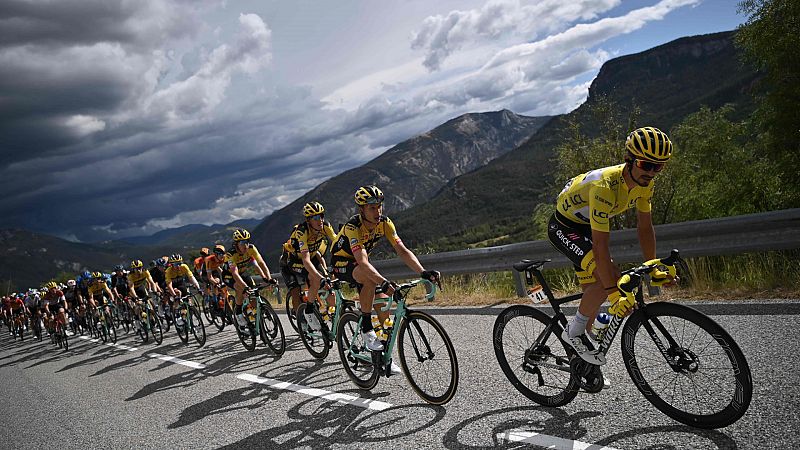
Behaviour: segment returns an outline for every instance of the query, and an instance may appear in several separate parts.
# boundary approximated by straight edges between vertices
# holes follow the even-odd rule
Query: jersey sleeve
[[[593,186],[589,192],[589,203],[590,225],[592,230],[610,232],[610,221],[611,213],[614,203],[614,194],[612,190],[604,186]]]
[[[353,254],[357,251],[363,249],[363,242],[361,241],[357,227],[350,223],[347,223],[344,227],[342,231],[343,235],[350,247],[350,249]]]
[[[403,242],[398,235],[395,227],[392,221],[387,216],[383,223],[384,231],[384,235],[389,242],[394,246],[394,244]]]
[[[646,189],[642,196],[638,197],[636,201],[636,207],[637,211],[646,213],[651,212],[652,208],[651,203],[651,199],[653,194],[653,190],[652,185],[647,189]]]
[[[292,242],[295,252],[298,253],[308,252],[308,234],[299,228],[293,232],[292,237]]]

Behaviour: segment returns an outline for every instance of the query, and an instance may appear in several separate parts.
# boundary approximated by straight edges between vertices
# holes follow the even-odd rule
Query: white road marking
[[[562,450],[618,450],[612,447],[604,446],[566,439],[542,434],[534,432],[518,430],[510,430],[503,433],[499,433],[497,437],[499,441],[522,442],[546,448],[552,448]]]
[[[125,350],[130,351],[135,351],[139,349],[135,347],[130,347],[122,344],[110,343],[106,342],[108,343],[103,343],[105,345]],[[102,343],[99,339],[93,339],[86,336],[79,336],[80,340],[81,339],[87,340],[94,343]]]
[[[184,360],[171,356],[161,354],[152,353],[146,354],[146,356],[159,359],[165,361],[186,366],[195,369],[205,369],[206,365],[199,363],[191,361]]]
[[[316,388],[312,388],[296,384],[281,381],[269,378],[265,378],[250,374],[240,374],[236,378],[253,383],[263,384],[276,389],[287,390],[311,396],[339,402],[344,404],[358,406],[367,409],[381,411],[392,407],[393,405],[388,403],[375,400],[367,399],[345,394],[338,393]]]

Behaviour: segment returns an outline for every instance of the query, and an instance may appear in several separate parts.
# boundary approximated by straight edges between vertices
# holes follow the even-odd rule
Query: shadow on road
[[[583,411],[570,414],[561,409],[538,406],[528,407],[509,407],[486,412],[472,417],[455,425],[446,432],[443,438],[443,446],[449,449],[492,449],[517,448],[537,444],[522,442],[514,442],[505,438],[512,431],[526,431],[573,441],[583,441],[588,432],[583,420],[601,415],[598,411]],[[674,445],[669,437],[669,433],[694,434],[701,441],[702,445],[693,440],[693,447],[728,449],[737,449],[735,441],[727,435],[719,431],[699,429],[683,425],[635,428],[629,431],[608,436],[594,443],[599,447],[606,446],[618,446],[641,448],[645,441],[641,437],[651,434],[656,435],[659,442],[657,448],[682,448]]]

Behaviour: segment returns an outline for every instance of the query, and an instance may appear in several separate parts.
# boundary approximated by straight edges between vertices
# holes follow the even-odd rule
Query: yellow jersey
[[[256,247],[252,244],[248,244],[247,250],[244,254],[240,253],[236,250],[233,250],[227,253],[225,257],[226,262],[236,266],[239,272],[255,270],[255,265],[257,260],[263,260]]]
[[[191,270],[188,265],[184,263],[177,267],[173,266],[168,267],[165,273],[165,283],[169,284],[178,278],[185,277],[193,277]]]
[[[324,222],[322,230],[318,232],[311,229],[306,221],[295,226],[289,238],[283,245],[283,253],[287,255],[290,263],[302,263],[301,254],[305,252],[309,252],[313,254],[318,251],[323,255],[328,247],[325,243],[326,237],[329,242],[335,242],[336,238],[336,234],[328,222]]]
[[[590,225],[592,230],[610,232],[610,218],[634,207],[641,212],[650,212],[654,185],[653,180],[646,186],[637,185],[630,189],[626,185],[623,175],[625,164],[621,164],[591,171],[577,176],[569,180],[559,195],[557,201],[557,212],[573,222]]]
[[[144,284],[148,286],[147,281],[154,282],[148,270],[144,270],[138,271],[132,270],[128,275],[128,280],[133,286],[137,288]]]
[[[392,245],[402,242],[396,231],[392,221],[387,217],[381,216],[377,225],[372,231],[368,230],[362,221],[360,214],[352,217],[342,228],[337,236],[332,248],[332,253],[333,257],[338,258],[355,259],[354,252],[359,250],[363,250],[369,253],[381,238],[385,237]]]

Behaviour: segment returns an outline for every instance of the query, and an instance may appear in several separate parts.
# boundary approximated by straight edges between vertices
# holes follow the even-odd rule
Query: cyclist
[[[76,285],[76,292],[78,299],[81,303],[85,303],[88,298],[88,287],[92,280],[91,273],[88,271],[84,271],[75,279]]]
[[[228,269],[224,267],[226,250],[224,245],[218,244],[214,246],[213,254],[206,258],[204,264],[204,269],[205,279],[209,285],[210,290],[216,297],[222,294],[220,286],[224,284],[223,273]],[[214,302],[211,308],[219,309],[218,302]]]
[[[162,298],[158,305],[158,315],[162,320],[164,317],[164,307],[167,303],[167,298],[164,296],[166,288],[166,283],[165,274],[167,267],[167,260],[163,258],[159,258],[153,261],[154,267],[148,270],[156,286],[156,292],[162,294]]]
[[[301,286],[308,286],[309,300],[320,306],[321,304],[318,291],[325,271],[323,258],[318,253],[325,239],[332,244],[336,239],[336,235],[329,222],[324,221],[324,206],[318,202],[312,202],[304,204],[303,211],[305,221],[294,226],[292,233],[284,245],[280,258],[280,270],[285,284],[292,298],[292,307],[296,312],[300,302],[300,294]],[[316,317],[309,309],[306,315],[307,323],[313,328],[319,328],[320,324],[316,323]],[[335,300],[332,296],[328,296],[328,306],[334,306]]]
[[[205,258],[207,258],[210,254],[210,250],[204,246],[200,251],[200,255],[193,260],[193,264],[194,274],[197,279],[204,279],[201,275],[204,269],[203,266],[205,262]]]
[[[245,329],[247,325],[242,310],[244,291],[248,285],[253,285],[257,281],[252,278],[257,276],[271,284],[277,284],[277,280],[272,279],[269,269],[255,246],[249,242],[251,234],[245,229],[236,229],[232,235],[234,249],[226,254],[226,258],[231,276],[234,281],[235,299],[236,304],[234,313],[240,329]],[[245,282],[246,276],[252,283]]]
[[[51,281],[46,284],[47,290],[43,298],[43,305],[46,313],[45,318],[45,326],[48,331],[52,333],[55,325],[56,314],[63,325],[67,325],[67,321],[65,313],[67,306],[64,294],[61,290],[59,290],[56,282]]]
[[[359,187],[354,196],[359,212],[348,220],[340,231],[332,248],[331,269],[338,279],[349,282],[358,289],[362,318],[362,338],[370,350],[379,351],[383,349],[383,345],[377,337],[371,321],[371,313],[376,295],[376,287],[380,287],[380,298],[386,298],[394,293],[394,286],[379,273],[369,261],[369,253],[383,236],[388,240],[400,258],[411,269],[422,277],[437,282],[441,274],[437,271],[426,271],[421,264],[414,253],[407,249],[398,235],[392,221],[382,214],[383,192],[375,185]],[[380,311],[376,308],[381,324],[388,317],[389,312]]]
[[[188,265],[185,264],[180,254],[172,254],[168,261],[169,266],[165,272],[166,290],[175,300],[180,297],[185,293],[189,293],[185,282],[189,281],[195,288],[197,292],[201,292],[199,284]],[[173,315],[176,325],[180,326],[183,325],[183,319],[178,315]]]
[[[586,334],[606,297],[611,305],[609,313],[622,316],[630,312],[633,302],[621,296],[616,284],[621,274],[612,260],[609,249],[611,217],[636,207],[639,243],[645,260],[656,259],[655,235],[651,214],[651,199],[654,187],[654,179],[672,156],[672,144],[667,135],[657,128],[644,127],[633,130],[627,137],[624,163],[594,170],[577,176],[568,181],[558,197],[556,209],[548,224],[548,238],[557,250],[564,254],[573,262],[583,293],[577,313],[560,337],[571,345],[582,359],[597,366],[605,364],[605,355],[592,348]]]
[[[105,307],[107,312],[110,312],[107,308],[109,301],[113,302],[115,298],[113,291],[109,287],[105,275],[100,272],[94,272],[93,271],[91,281],[88,287],[88,302],[94,312],[95,319],[99,319],[99,311],[100,307]],[[96,296],[99,301],[94,301]]]
[[[157,292],[159,289],[153,280],[149,271],[145,270],[141,260],[133,260],[130,264],[130,272],[128,275],[128,294],[134,300],[133,308],[135,320],[134,325],[138,331],[141,325],[141,314],[142,300],[146,300],[148,296],[151,292]]]

